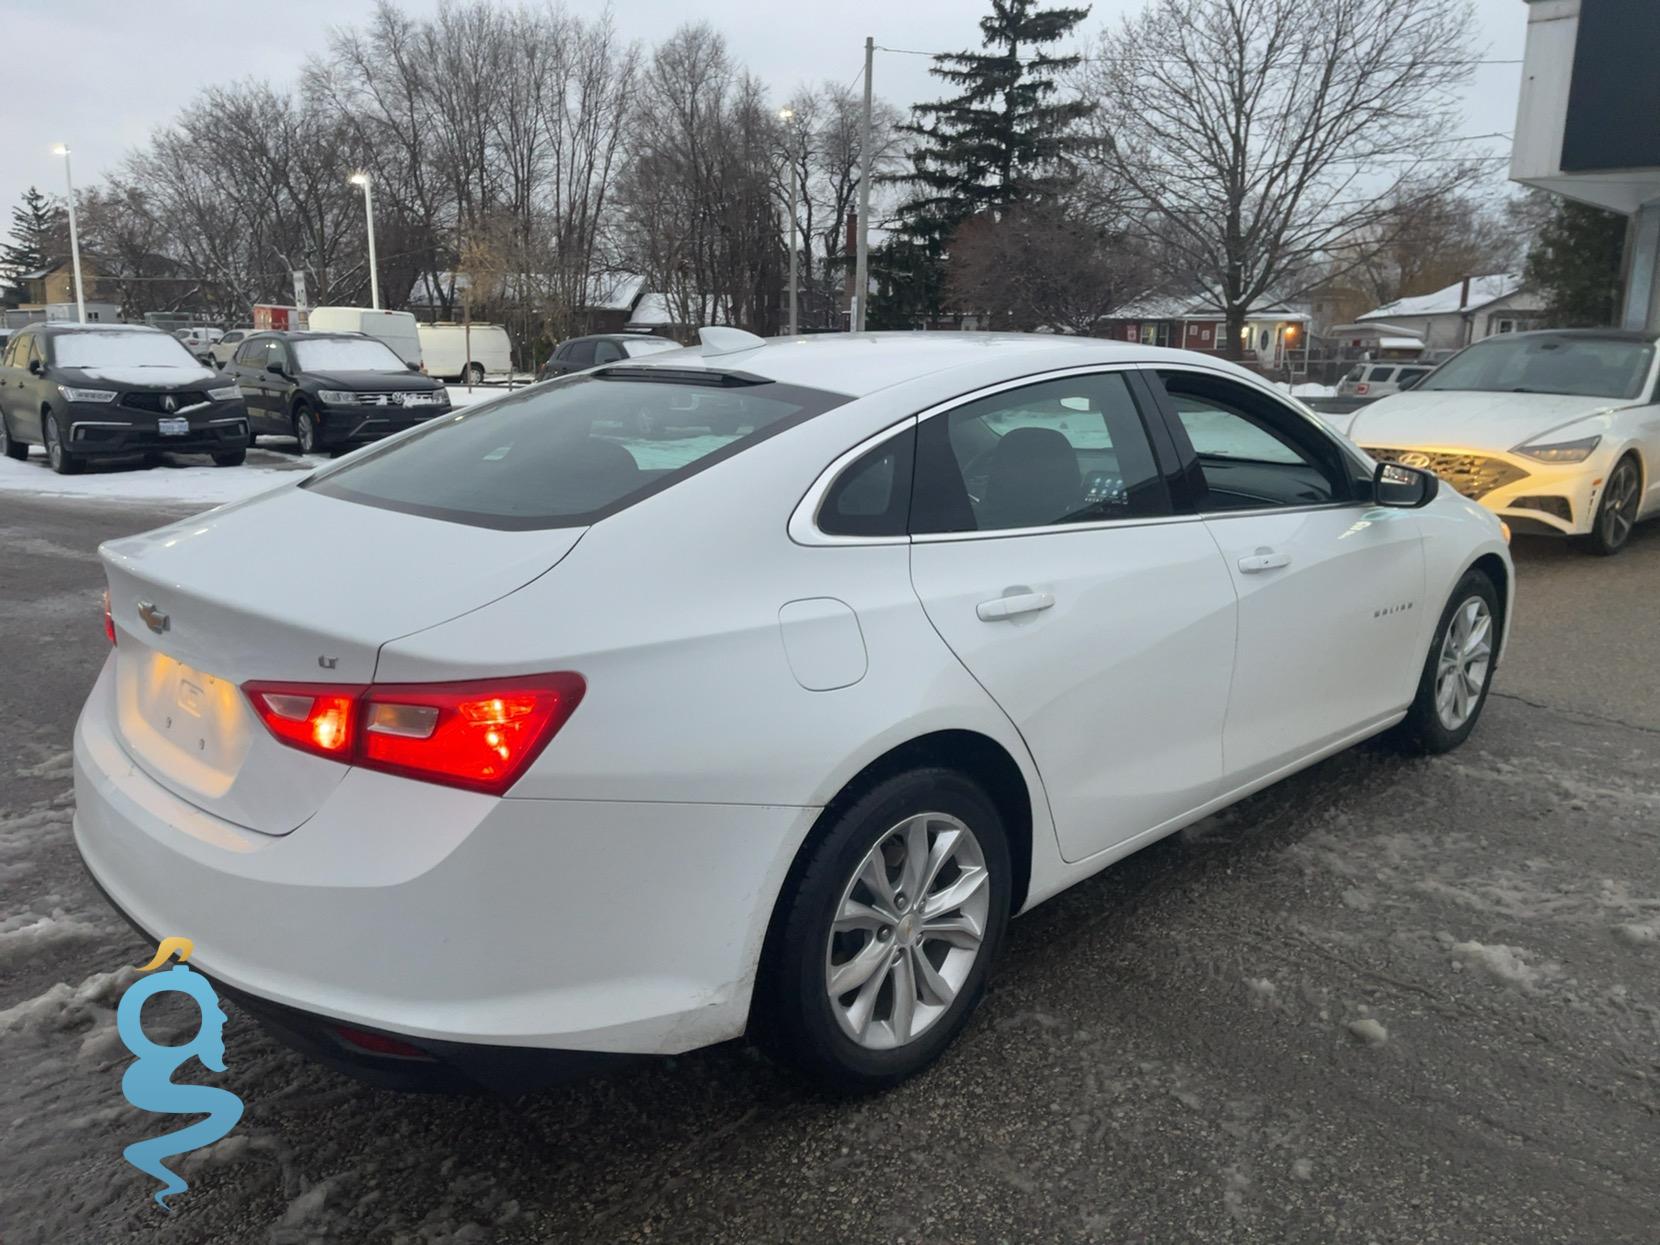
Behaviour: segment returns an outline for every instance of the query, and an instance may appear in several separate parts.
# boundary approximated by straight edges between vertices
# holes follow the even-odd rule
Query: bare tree
[[[1128,300],[1144,292],[1156,278],[1154,266],[1130,222],[1112,204],[1074,196],[1041,198],[997,213],[982,212],[960,226],[951,240],[947,282],[949,296],[959,305],[981,309],[993,316],[994,327],[1026,331],[1045,330],[1088,335],[1100,320]]]
[[[1372,229],[1362,231],[1353,246],[1334,249],[1334,264],[1352,269],[1350,280],[1372,298],[1374,306],[1441,289],[1468,276],[1518,269],[1522,260],[1518,240],[1498,208],[1473,196],[1459,193],[1427,193],[1412,184],[1396,190],[1394,209]]]
[[[1470,0],[1153,0],[1141,15],[1104,34],[1078,79],[1085,96],[1099,100],[1095,155],[1108,172],[1136,192],[1146,212],[1162,220],[1170,254],[1226,314],[1228,349],[1237,354],[1247,313],[1265,297],[1292,297],[1320,277],[1335,254],[1357,263],[1365,241],[1375,246],[1406,226],[1403,208],[1468,186],[1474,169],[1454,140],[1459,122],[1453,91],[1469,76]]]

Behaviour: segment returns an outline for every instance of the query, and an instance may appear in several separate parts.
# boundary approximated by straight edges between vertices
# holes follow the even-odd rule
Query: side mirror
[[[283,364],[279,362],[269,362],[266,366],[266,371],[271,374],[279,376],[286,375]]]
[[[31,374],[38,377],[42,374],[43,370],[42,360],[36,358],[31,358],[28,364],[28,369]]]
[[[1373,482],[1374,501],[1377,505],[1392,508],[1412,509],[1427,506],[1438,495],[1440,479],[1432,471],[1391,463],[1380,463],[1374,473]]]
[[[219,358],[215,356],[213,359],[214,364],[218,370],[224,370],[227,364],[225,359]]]
[[[422,369],[422,365],[412,362],[405,363],[408,371],[419,374]]]

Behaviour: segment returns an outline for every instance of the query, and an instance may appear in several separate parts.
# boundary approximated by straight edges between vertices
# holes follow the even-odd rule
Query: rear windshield
[[[1562,394],[1633,400],[1643,391],[1653,357],[1653,346],[1643,341],[1585,336],[1528,335],[1489,338],[1464,350],[1433,373],[1418,388],[1420,392],[1443,390]]]
[[[50,338],[53,361],[59,366],[77,368],[140,367],[156,366],[177,367],[196,367],[201,366],[177,338],[158,332],[96,330],[53,334]]]
[[[292,342],[300,370],[321,372],[336,371],[377,371],[402,372],[408,369],[403,360],[384,343],[370,338],[323,338],[319,339],[298,339]]]
[[[626,507],[795,424],[850,400],[846,396],[805,388],[705,374],[706,378],[675,379],[665,371],[653,380],[621,368],[554,381],[442,418],[305,483],[305,487],[347,500],[476,526],[518,530],[586,525]]]

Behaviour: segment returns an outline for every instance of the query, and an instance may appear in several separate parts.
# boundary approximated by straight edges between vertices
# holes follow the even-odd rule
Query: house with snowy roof
[[[1544,326],[1545,304],[1541,297],[1524,286],[1521,274],[1510,273],[1468,277],[1433,293],[1398,299],[1357,317],[1355,324],[1333,328],[1332,335],[1347,345],[1389,339],[1393,345],[1416,339],[1424,350],[1455,350],[1490,336]]]

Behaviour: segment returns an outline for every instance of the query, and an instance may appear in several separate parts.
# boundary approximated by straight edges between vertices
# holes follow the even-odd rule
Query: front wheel
[[[300,453],[307,455],[316,453],[320,447],[319,435],[320,431],[316,415],[307,403],[302,402],[296,406],[293,417],[294,431]]]
[[[963,1028],[980,999],[1006,924],[1012,890],[1007,835],[996,807],[979,786],[957,771],[929,767],[887,779],[835,817],[811,851],[794,884],[783,896],[757,988],[756,1035],[770,1053],[827,1087],[842,1092],[867,1092],[892,1086],[932,1064]]]
[[[54,472],[63,475],[77,474],[82,470],[83,460],[69,452],[64,444],[55,414],[48,412],[43,416],[44,434],[49,465]]]
[[[1499,607],[1497,591],[1488,576],[1478,570],[1471,570],[1460,580],[1443,612],[1421,675],[1418,691],[1406,718],[1397,729],[1398,738],[1414,751],[1432,754],[1444,753],[1461,745],[1470,736],[1484,707],[1492,679],[1499,638]]]
[[[1635,458],[1628,456],[1621,459],[1608,478],[1591,532],[1586,541],[1588,549],[1599,556],[1612,556],[1623,549],[1635,524],[1641,495],[1640,474]]]

